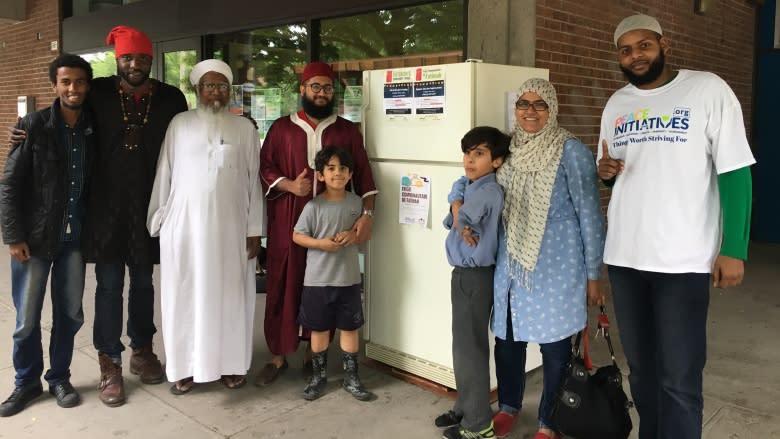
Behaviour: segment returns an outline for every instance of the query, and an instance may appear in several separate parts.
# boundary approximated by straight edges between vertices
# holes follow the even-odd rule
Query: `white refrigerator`
[[[452,366],[451,344],[450,267],[446,258],[444,243],[447,232],[441,223],[449,209],[447,197],[453,181],[463,174],[460,140],[467,131],[475,126],[488,125],[510,132],[513,126],[516,91],[525,80],[534,77],[548,78],[548,70],[473,62],[455,64],[368,71],[363,73],[363,127],[365,142],[379,194],[376,201],[372,238],[367,247],[365,264],[366,280],[366,355],[375,360],[451,388],[456,388]],[[537,345],[529,345],[526,370],[536,368],[542,363]],[[491,373],[492,387],[495,387],[495,374]]]

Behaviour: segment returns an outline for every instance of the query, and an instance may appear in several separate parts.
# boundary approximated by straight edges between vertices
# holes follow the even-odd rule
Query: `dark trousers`
[[[99,354],[107,354],[116,360],[121,360],[121,353],[125,348],[120,339],[123,327],[123,295],[125,272],[125,264],[114,264],[96,263],[95,270],[97,285],[95,299],[95,319],[93,331],[93,343]],[[131,341],[130,345],[134,350],[148,345],[156,331],[154,323],[154,290],[152,280],[153,264],[139,264],[137,265],[128,265],[130,282],[128,293],[128,310],[127,333]]]
[[[506,341],[496,337],[494,351],[498,389],[499,410],[515,415],[520,411],[524,395],[527,342],[523,341],[514,341],[511,320],[511,311],[508,311]],[[555,342],[540,344],[543,363],[543,388],[538,413],[538,419],[540,427],[555,429],[552,420],[552,409],[557,393],[560,388],[567,365],[571,357],[571,336]]]
[[[690,273],[674,274],[650,272],[615,266],[608,266],[613,293],[613,299],[623,347],[630,371],[629,381],[632,395],[640,418],[639,439],[668,439],[677,438],[696,439],[701,437],[703,416],[702,375],[706,360],[706,324],[709,299],[709,273]]]
[[[460,427],[472,431],[479,431],[489,427],[493,414],[490,407],[489,334],[489,322],[493,299],[493,285],[494,267],[461,268],[456,266],[452,271],[451,286],[452,320],[452,347],[455,378],[458,395],[453,411],[463,415]]]

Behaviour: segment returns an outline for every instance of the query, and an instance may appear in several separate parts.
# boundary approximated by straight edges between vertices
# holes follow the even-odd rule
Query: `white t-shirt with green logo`
[[[608,210],[608,227],[604,256],[606,264],[664,273],[709,273],[720,246],[720,207],[717,175],[745,167],[755,162],[746,138],[741,107],[731,88],[716,74],[681,69],[671,82],[653,90],[641,90],[630,84],[616,91],[609,100],[602,114],[598,156],[602,155],[601,140],[607,140],[610,157],[624,160],[625,168],[614,185]]]

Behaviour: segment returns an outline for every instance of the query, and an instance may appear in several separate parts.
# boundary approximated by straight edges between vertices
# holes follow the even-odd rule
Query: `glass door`
[[[154,76],[158,78],[163,82],[178,88],[184,93],[189,108],[195,108],[196,104],[196,97],[195,92],[189,81],[189,76],[195,64],[201,60],[201,41],[199,37],[182,39],[161,42],[156,44],[156,53],[155,60],[160,61],[156,63]]]

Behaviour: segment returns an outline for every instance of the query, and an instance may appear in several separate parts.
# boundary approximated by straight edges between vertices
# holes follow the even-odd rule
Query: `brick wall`
[[[51,104],[54,97],[48,75],[48,65],[60,52],[51,50],[51,41],[60,41],[60,2],[56,0],[27,0],[27,20],[14,24],[0,24],[0,97],[0,170],[4,164],[8,152],[7,137],[7,128],[15,123],[17,112],[17,97],[26,95],[35,97],[37,109],[41,109]]]
[[[667,60],[673,67],[711,71],[725,79],[740,100],[749,134],[750,128],[753,86],[755,6],[746,0],[724,0],[712,3],[705,16],[694,15],[692,0],[639,1],[621,0],[537,0],[537,17],[536,66],[550,69],[550,77],[557,89],[560,103],[559,123],[580,137],[583,142],[595,149],[598,139],[600,114],[609,96],[626,83],[619,69],[613,39],[614,27],[626,16],[636,13],[644,13],[657,17],[671,43],[671,50]]]

